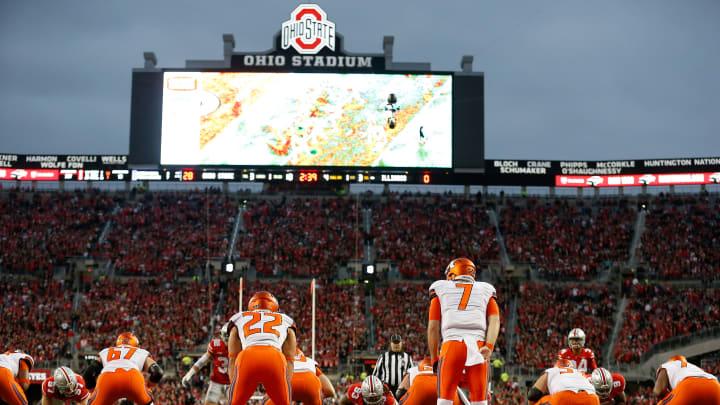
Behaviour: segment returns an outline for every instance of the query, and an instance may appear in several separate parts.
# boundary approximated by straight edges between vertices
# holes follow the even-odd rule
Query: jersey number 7
[[[465,310],[467,306],[473,286],[473,284],[470,284],[458,283],[454,285],[458,288],[463,288],[463,293],[460,302],[458,306],[458,310]]]

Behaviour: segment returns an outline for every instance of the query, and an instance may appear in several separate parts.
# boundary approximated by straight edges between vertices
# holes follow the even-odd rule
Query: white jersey
[[[580,371],[570,368],[563,368],[554,367],[544,371],[548,374],[547,381],[548,390],[551,395],[564,391],[571,391],[576,393],[580,391],[584,391],[590,394],[597,394],[593,386],[588,380],[586,375]]]
[[[430,298],[438,297],[441,309],[441,327],[442,337],[444,341],[452,340],[461,341],[469,337],[478,341],[484,341],[487,327],[487,307],[490,299],[496,296],[496,289],[491,285],[484,282],[479,282],[461,276],[453,280],[437,280],[430,287]]]
[[[0,367],[9,369],[14,377],[17,379],[19,371],[19,365],[21,360],[25,360],[29,366],[29,370],[33,368],[34,362],[33,358],[27,354],[20,352],[9,352],[11,351],[0,354]]]
[[[102,373],[109,372],[113,372],[119,369],[129,370],[134,369],[141,371],[143,370],[145,362],[149,355],[148,351],[143,349],[127,345],[119,345],[121,346],[112,347],[104,349],[98,354],[103,365]]]
[[[282,351],[282,345],[287,337],[289,327],[294,329],[294,320],[285,314],[261,310],[255,311],[247,311],[236,313],[229,321],[236,327],[240,338],[243,349],[253,346],[272,346]]]
[[[302,351],[298,349],[294,358],[294,373],[303,372],[311,372],[316,375],[316,370],[317,364],[312,358],[306,357]]]
[[[409,377],[409,382],[411,386],[417,376],[422,375],[433,375],[432,365],[423,365],[421,366],[419,365],[408,368],[407,373]]]
[[[717,379],[715,376],[706,372],[697,366],[682,360],[677,360],[663,363],[660,368],[667,370],[666,371],[671,389],[674,389],[680,382],[686,378],[691,377],[710,379]]]

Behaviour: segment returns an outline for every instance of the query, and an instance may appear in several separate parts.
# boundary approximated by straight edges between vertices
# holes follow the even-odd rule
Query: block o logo
[[[291,13],[290,20],[283,22],[281,30],[281,43],[282,49],[287,49],[292,46],[299,54],[317,54],[322,48],[326,46],[333,51],[335,50],[335,24],[327,20],[327,15],[318,5],[312,4],[301,4]]]

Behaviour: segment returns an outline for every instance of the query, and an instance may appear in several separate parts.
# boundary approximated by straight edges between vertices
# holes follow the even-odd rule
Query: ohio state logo
[[[317,5],[313,4],[300,4],[291,14],[290,19],[282,24],[281,35],[281,43],[282,49],[287,49],[292,46],[299,54],[317,54],[322,48],[326,46],[333,51],[335,50],[335,24],[327,19],[326,13]]]

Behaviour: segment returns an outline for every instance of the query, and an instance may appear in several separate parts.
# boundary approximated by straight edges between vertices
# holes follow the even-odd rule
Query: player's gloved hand
[[[183,386],[188,387],[193,376],[194,376],[195,372],[195,370],[191,368],[185,375],[182,379],[181,383],[182,383]]]
[[[433,374],[436,375],[438,374],[438,367],[439,359],[433,359],[432,362]]]

